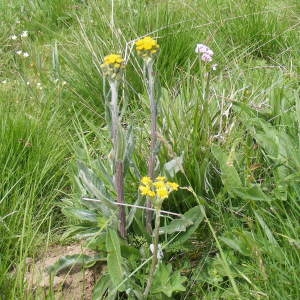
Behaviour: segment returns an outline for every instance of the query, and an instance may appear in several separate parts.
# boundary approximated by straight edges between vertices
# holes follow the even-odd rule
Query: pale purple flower
[[[207,46],[203,44],[197,44],[196,47],[195,52],[199,54],[200,53],[205,53],[209,50],[211,49]]]
[[[205,62],[211,62],[212,60],[212,56],[211,56],[207,53],[203,53],[201,57],[201,60]]]
[[[214,53],[210,48],[208,49],[207,50],[205,53],[211,56],[215,55],[214,54]]]
[[[205,62],[211,62],[213,57],[214,53],[209,47],[203,44],[197,44],[196,47],[195,52],[200,55],[201,53],[201,60]]]

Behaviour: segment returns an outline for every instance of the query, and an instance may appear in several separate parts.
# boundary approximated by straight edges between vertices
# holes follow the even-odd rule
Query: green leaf
[[[213,145],[212,148],[212,152],[215,157],[218,161],[220,165],[221,171],[222,172],[221,177],[222,181],[227,192],[233,197],[239,197],[246,200],[259,201],[270,201],[270,199],[261,189],[259,185],[252,185],[249,187],[244,187],[238,174],[237,170],[234,168],[232,158],[230,157],[234,155],[234,146],[230,154],[226,154],[219,146]]]
[[[171,234],[175,232],[182,232],[186,231],[187,227],[188,227],[199,221],[201,222],[203,218],[200,207],[196,206],[187,211],[181,218],[173,220],[167,225],[165,226],[160,228],[160,234],[165,234],[163,233]]]
[[[159,233],[161,234],[168,233],[166,234],[171,234],[175,232],[179,232],[186,231],[186,228],[192,225],[193,223],[192,221],[188,219],[183,216],[179,219],[172,220],[169,224],[163,227],[161,227]]]
[[[114,201],[110,197],[106,190],[105,186],[104,185],[97,177],[92,170],[91,170],[86,167],[81,163],[79,163],[79,175],[78,175],[82,183],[88,192],[99,200],[102,200],[98,202],[90,202],[86,201],[85,204],[88,205],[92,205],[97,208],[101,210],[104,215],[109,217],[111,215],[112,211],[116,211],[117,209],[116,205],[114,205]]]
[[[116,231],[111,229],[110,228],[107,232],[106,241],[106,249],[108,253],[107,260],[108,269],[110,277],[113,283],[115,290],[123,280],[124,278],[124,270],[122,264],[122,259],[121,254],[120,243],[118,235]],[[119,287],[118,290],[121,290],[121,287]]]
[[[247,250],[248,249],[243,246],[245,246],[242,241],[228,238],[226,237],[220,237],[221,242],[222,241],[228,246],[234,250],[241,253],[242,255],[249,256],[251,255],[251,252]]]
[[[169,297],[172,297],[172,294],[181,291],[185,291],[186,289],[183,285],[183,283],[188,279],[184,276],[180,276],[180,271],[172,271],[172,265],[170,264],[166,265],[162,263],[159,266],[154,278],[153,283],[151,290],[151,294],[155,294],[162,293]]]
[[[172,178],[177,174],[175,173],[177,173],[183,169],[183,153],[180,155],[182,156],[176,157],[168,162],[164,164],[164,168],[167,174]]]
[[[64,208],[63,207],[62,212],[67,216],[73,217],[82,221],[87,221],[93,223],[97,223],[97,215],[96,213],[89,210],[82,209],[76,208]]]
[[[98,234],[99,234],[99,228],[97,225],[93,226],[91,226],[91,223],[80,223],[82,224],[74,225],[70,225],[70,226],[63,234],[61,238],[61,240],[63,240],[69,237],[74,236],[79,239],[81,238],[92,237]]]
[[[106,258],[101,257],[98,255],[93,256],[89,256],[84,254],[76,254],[74,255],[69,255],[61,257],[58,261],[51,266],[47,268],[48,273],[53,274],[55,274],[54,275],[67,269],[69,270],[71,268],[75,266],[79,266],[81,267],[88,268],[94,265],[96,262],[101,261],[106,261]]]
[[[218,161],[222,172],[221,177],[223,183],[228,192],[230,193],[232,189],[232,187],[241,187],[242,185],[240,178],[237,171],[236,170],[233,165],[232,158],[223,151],[221,149],[219,146],[214,145],[210,148],[214,156]]]
[[[254,186],[248,187],[232,188],[232,194],[246,200],[261,201],[271,201],[271,199],[261,190],[260,186],[256,185],[252,185]]]
[[[270,229],[263,219],[259,214],[257,211],[254,211],[256,218],[261,226],[267,237],[270,242],[271,243],[277,246],[278,246],[278,243],[274,237]]]
[[[175,242],[172,243],[172,246],[177,246],[180,244],[182,244],[188,240],[197,229],[204,218],[203,209],[201,206],[195,206],[184,214],[184,216],[187,220],[188,219],[193,222],[193,225],[189,227],[186,231],[179,234],[175,241]]]
[[[229,247],[245,256],[252,256],[254,249],[261,248],[261,246],[258,241],[258,238],[254,236],[254,234],[245,230],[241,231],[235,230],[231,230],[233,231],[227,232],[219,239],[222,241]]]
[[[93,290],[93,300],[106,299],[108,299],[104,296],[106,296],[107,291],[113,289],[113,284],[109,275],[107,274],[105,275],[103,275],[97,282]]]
[[[126,137],[126,144],[124,162],[124,175],[125,175],[132,161],[132,156],[135,144],[134,136],[132,132],[132,126],[129,126]]]

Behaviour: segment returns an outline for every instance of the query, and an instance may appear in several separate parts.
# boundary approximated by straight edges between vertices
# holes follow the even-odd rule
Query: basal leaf
[[[47,268],[48,273],[54,274],[54,275],[67,269],[69,269],[75,266],[79,266],[87,268],[93,266],[96,262],[101,261],[106,261],[106,258],[101,257],[98,255],[93,256],[89,256],[84,254],[77,254],[73,255],[69,255],[61,257],[58,261],[51,266]]]
[[[169,297],[172,297],[173,293],[175,293],[181,291],[185,291],[186,289],[183,285],[183,283],[188,279],[184,276],[180,276],[180,271],[172,271],[172,265],[170,264],[166,265],[162,263],[159,266],[154,278],[153,283],[151,290],[151,293],[154,294],[162,293]]]
[[[89,210],[82,209],[76,208],[71,208],[67,207],[62,209],[63,213],[68,216],[73,217],[82,221],[87,221],[93,223],[97,223],[97,215],[96,213]]]
[[[106,299],[106,297],[105,297],[109,289],[113,289],[113,284],[109,275],[107,274],[102,276],[101,276],[99,280],[97,282],[93,290],[93,298],[91,299],[95,300]]]
[[[124,270],[122,264],[122,259],[121,254],[120,243],[118,235],[116,231],[111,229],[110,228],[107,232],[106,241],[106,249],[108,253],[107,260],[107,262],[109,274],[114,286],[114,288],[117,288],[124,278]],[[122,288],[118,288],[119,291]]]

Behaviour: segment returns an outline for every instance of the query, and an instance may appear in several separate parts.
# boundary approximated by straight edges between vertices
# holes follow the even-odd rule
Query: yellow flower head
[[[161,181],[156,181],[152,184],[158,189],[161,188],[165,188],[165,182]]]
[[[103,65],[102,63],[101,66],[100,66],[103,72],[103,74],[111,79],[118,79],[118,77],[120,74],[122,69],[125,67],[124,60],[121,55],[117,54],[111,54],[104,57]]]
[[[141,183],[147,186],[147,185],[151,185],[152,183],[152,181],[150,177],[146,176],[141,179]]]
[[[148,36],[136,41],[136,43],[135,44],[138,55],[140,55],[143,59],[148,60],[152,58],[158,51],[159,50],[159,46],[156,40]]]
[[[142,195],[151,197],[155,197],[155,192],[152,191],[149,187],[145,186],[140,186],[139,189]]]
[[[179,185],[177,183],[173,182],[167,182],[167,184],[166,184],[171,191],[177,191],[179,187]]]
[[[158,197],[163,200],[164,199],[168,198],[169,194],[169,191],[165,188],[160,188],[156,190],[156,193],[157,197]]]
[[[139,190],[142,195],[147,196],[153,198],[154,204],[156,200],[160,200],[159,203],[161,203],[164,199],[168,198],[169,194],[173,191],[177,191],[179,187],[180,186],[176,183],[167,181],[166,177],[162,176],[159,176],[153,181],[150,177],[146,176],[141,179],[141,185],[139,186]]]
[[[166,177],[164,176],[158,176],[156,179],[156,181],[166,181]]]

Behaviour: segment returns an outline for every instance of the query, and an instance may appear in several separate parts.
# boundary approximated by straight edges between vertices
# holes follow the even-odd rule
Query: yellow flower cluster
[[[100,66],[102,70],[104,75],[110,77],[111,79],[115,79],[120,74],[120,70],[124,68],[125,67],[124,60],[121,55],[117,54],[111,54],[104,57],[103,65],[102,63],[101,66]]]
[[[159,48],[158,42],[149,36],[142,39],[138,40],[135,44],[138,55],[139,55],[144,59],[148,59],[150,58],[158,52]]]
[[[176,183],[167,181],[166,177],[162,176],[158,176],[154,181],[149,177],[143,177],[141,180],[141,184],[139,187],[140,193],[151,198],[158,198],[162,200],[166,199],[172,191],[177,191],[179,187],[180,186]]]

